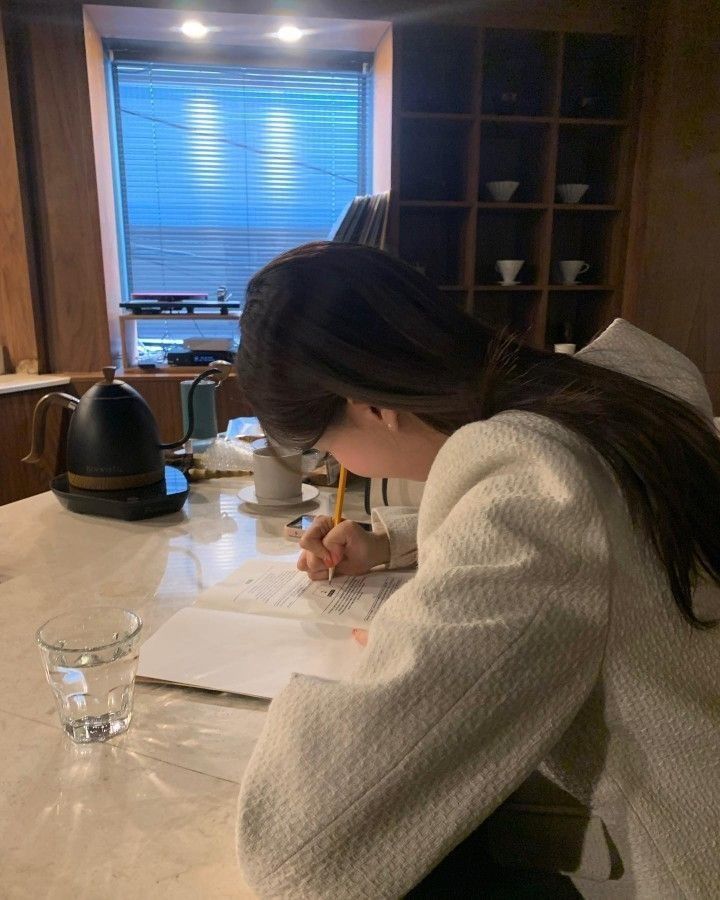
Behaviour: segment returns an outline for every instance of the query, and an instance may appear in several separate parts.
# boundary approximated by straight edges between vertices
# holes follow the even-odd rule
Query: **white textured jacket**
[[[371,625],[369,644],[353,677],[337,683],[296,675],[271,705],[268,720],[245,775],[239,800],[238,854],[247,880],[261,897],[348,899],[400,898],[538,770],[589,810],[587,817],[568,811],[602,845],[578,850],[568,862],[561,849],[543,849],[552,867],[573,873],[586,897],[709,898],[720,897],[720,629],[696,631],[681,618],[653,549],[632,527],[627,509],[608,469],[591,448],[563,427],[531,413],[507,412],[460,429],[444,445],[433,464],[423,496],[417,528],[418,570],[415,578],[385,602]],[[624,371],[689,400],[710,417],[713,411],[698,371],[685,357],[625,322],[618,320],[582,353],[586,361]],[[395,562],[405,562],[415,542],[413,515],[384,511]],[[706,584],[695,599],[704,615],[720,614],[719,592]],[[530,801],[515,806],[537,820],[546,810]]]

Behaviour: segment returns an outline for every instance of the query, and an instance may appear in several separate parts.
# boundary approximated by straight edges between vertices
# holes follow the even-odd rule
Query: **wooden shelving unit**
[[[586,343],[620,311],[631,168],[635,141],[633,64],[637,51],[633,36],[618,34],[593,34],[470,27],[435,22],[398,27],[394,35],[394,104],[391,239],[398,254],[437,282],[446,298],[492,325],[510,327],[523,339],[539,347],[550,347],[570,332],[578,346]],[[500,286],[495,262],[500,259],[524,259],[517,286]],[[566,259],[586,261],[590,267],[577,284],[562,284],[558,262]],[[520,185],[508,202],[493,201],[487,182],[516,181]],[[579,203],[564,203],[556,190],[559,184],[587,184],[589,188]]]

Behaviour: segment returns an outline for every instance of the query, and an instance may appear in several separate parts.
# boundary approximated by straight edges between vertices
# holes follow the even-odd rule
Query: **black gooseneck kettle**
[[[52,406],[60,406],[73,410],[67,437],[67,478],[70,488],[98,492],[135,490],[161,482],[165,476],[163,451],[180,447],[188,440],[194,429],[193,399],[195,390],[200,381],[208,379],[218,383],[226,379],[233,367],[227,361],[217,361],[195,378],[188,396],[188,426],[186,432],[179,440],[164,444],[160,442],[158,428],[152,412],[140,394],[126,383],[115,378],[115,367],[103,367],[104,379],[94,385],[79,399],[62,392],[49,393],[41,398],[34,411],[31,449],[23,462],[38,463],[43,452],[47,411]]]

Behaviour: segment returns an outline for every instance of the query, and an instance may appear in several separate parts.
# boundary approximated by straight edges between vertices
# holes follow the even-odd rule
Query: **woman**
[[[275,700],[242,785],[238,830],[240,860],[250,885],[263,897],[391,898],[405,896],[487,896],[498,878],[489,859],[510,864],[507,896],[520,897],[534,876],[516,870],[569,871],[584,897],[706,898],[720,893],[720,629],[712,626],[718,616],[720,451],[708,395],[694,366],[682,355],[620,320],[575,358],[540,352],[502,339],[452,306],[422,275],[379,250],[338,244],[313,244],[284,254],[256,274],[248,289],[238,361],[240,381],[268,434],[284,444],[328,450],[356,474],[426,480],[418,520],[407,510],[375,513],[373,539],[349,523],[309,535],[299,565],[320,578],[333,563],[339,573],[408,562],[417,545],[418,573],[378,611],[354,677],[335,683],[297,675]],[[544,788],[560,796],[553,815],[531,794],[542,772]]]

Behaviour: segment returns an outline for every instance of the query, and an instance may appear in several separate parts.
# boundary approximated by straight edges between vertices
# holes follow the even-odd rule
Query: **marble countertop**
[[[46,619],[76,606],[122,604],[143,616],[146,638],[175,611],[193,602],[199,592],[220,580],[249,557],[295,560],[299,547],[282,536],[283,525],[298,512],[278,510],[264,516],[250,514],[236,495],[251,479],[222,479],[193,486],[184,510],[176,515],[132,523],[68,513],[49,492],[0,508],[0,760],[0,862],[3,898],[51,897],[55,900],[89,898],[252,898],[235,860],[234,834],[236,799],[242,774],[264,722],[267,705],[264,701],[171,686],[139,683],[136,687],[133,722],[127,733],[105,744],[77,746],[60,729],[51,692],[44,678],[34,634]],[[361,495],[349,493],[345,509],[355,518],[363,519]],[[335,492],[323,489],[316,512],[330,513]]]
[[[65,385],[70,384],[70,377],[66,375],[51,374],[43,375],[13,374],[2,374],[0,377],[0,394],[5,394]]]

